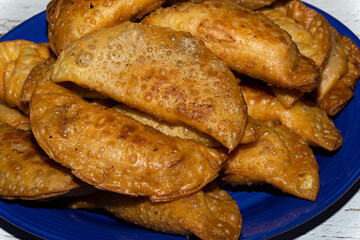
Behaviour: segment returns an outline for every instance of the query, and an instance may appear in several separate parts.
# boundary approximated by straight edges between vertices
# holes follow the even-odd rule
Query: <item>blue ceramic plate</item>
[[[360,141],[358,141],[360,134],[360,114],[356,111],[360,108],[359,85],[355,92],[355,97],[334,121],[337,127],[341,130],[344,141],[340,150],[330,154],[315,150],[320,169],[321,186],[317,201],[312,202],[295,198],[269,187],[251,188],[247,187],[227,190],[237,202],[243,217],[243,223],[242,239],[249,239],[268,238],[287,231],[309,220],[330,206],[344,194],[360,177]],[[49,204],[35,204],[19,201],[0,201],[0,215],[9,222],[26,231],[43,238],[54,239],[103,239],[127,239],[131,240],[146,239],[187,239],[185,237],[162,234],[127,224],[102,214],[62,208]],[[28,20],[17,27],[4,36],[1,40],[26,39],[38,42],[47,42],[46,27],[46,17],[44,12]],[[318,9],[315,9],[325,16],[328,20],[340,33],[349,37],[360,47],[360,41],[347,27],[332,17]]]

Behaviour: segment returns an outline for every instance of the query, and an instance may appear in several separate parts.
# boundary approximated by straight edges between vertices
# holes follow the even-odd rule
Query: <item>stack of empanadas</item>
[[[225,185],[248,185],[266,183],[299,198],[315,201],[320,188],[319,168],[311,147],[320,147],[332,152],[342,145],[341,134],[330,117],[340,111],[351,98],[360,74],[360,53],[358,47],[348,38],[339,34],[322,16],[299,1],[244,1],[213,0],[199,1],[172,1],[154,0],[126,2],[112,1],[70,1],[52,0],[47,7],[49,44],[38,44],[23,40],[0,42],[0,123],[1,151],[0,196],[7,199],[50,199],[61,196],[70,197],[69,208],[104,208],[123,220],[157,231],[186,235],[193,234],[202,239],[238,239],[242,228],[242,218],[237,204],[226,191],[219,189]]]

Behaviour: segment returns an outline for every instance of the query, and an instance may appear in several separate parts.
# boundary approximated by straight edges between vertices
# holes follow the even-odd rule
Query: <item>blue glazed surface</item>
[[[237,202],[243,217],[243,228],[241,239],[259,239],[268,238],[287,231],[309,220],[323,211],[330,206],[344,194],[360,177],[360,141],[358,141],[360,134],[360,116],[356,109],[360,109],[359,85],[355,91],[355,96],[345,109],[334,120],[335,124],[341,131],[344,140],[342,148],[334,153],[329,154],[318,149],[314,149],[320,168],[320,190],[317,201],[313,202],[299,199],[282,193],[268,186],[231,188],[227,190]],[[93,212],[87,212],[79,210],[71,210],[47,203],[32,203],[21,201],[9,201],[1,200],[0,205],[0,216],[16,226],[37,236],[48,239],[73,239],[102,240],[111,239],[134,240],[146,239],[152,240],[187,239],[184,237],[163,234],[151,231],[127,224],[110,216]],[[46,14],[42,12],[23,23],[2,37],[0,41],[16,39],[25,39],[40,43],[48,41],[46,31]],[[349,37],[360,47],[360,41],[347,27],[329,15],[318,9],[314,8],[326,17],[331,25],[337,29],[340,33]]]

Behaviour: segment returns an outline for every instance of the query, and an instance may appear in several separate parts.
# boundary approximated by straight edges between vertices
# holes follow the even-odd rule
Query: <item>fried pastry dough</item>
[[[97,188],[135,196],[150,196],[152,201],[169,201],[196,192],[217,176],[222,164],[226,160],[226,155],[193,141],[187,141],[177,138],[166,136],[150,127],[144,125],[114,110],[102,106],[89,103],[74,93],[52,82],[44,80],[37,84],[30,103],[30,120],[32,130],[39,144],[52,159],[71,169],[72,173],[84,181]]]
[[[50,79],[50,74],[52,70],[52,68],[56,60],[57,59],[53,56],[49,57],[49,58],[35,66],[30,72],[23,84],[20,95],[20,100],[24,103],[29,103],[34,89],[37,82],[43,78]]]
[[[297,101],[291,108],[286,109],[279,101],[269,90],[266,86],[254,85],[249,84],[241,86],[248,109],[248,115],[256,119],[276,121],[280,121],[285,126],[292,130],[299,135],[307,139],[310,144],[321,147],[330,151],[337,149],[338,147],[342,145],[342,138],[339,131],[336,127],[331,119],[327,115],[325,111],[313,103],[303,100]]]
[[[269,183],[283,191],[304,199],[315,201],[319,190],[319,168],[313,153],[311,149],[305,141],[301,137],[285,127],[270,121],[257,121],[261,126],[259,130],[260,137],[256,142],[245,145],[239,145],[230,155],[229,159],[224,165],[222,169],[223,176],[222,180],[233,185],[261,183]]]
[[[100,192],[74,200],[70,203],[70,207],[75,209],[82,208],[100,208],[105,209],[121,219],[156,231],[160,231],[173,234],[190,235],[194,234],[201,239],[212,240],[238,239],[240,235],[242,224],[242,219],[237,204],[226,191],[219,189],[216,185],[212,184],[194,194],[174,201],[162,203],[155,203],[144,197],[131,197],[109,192]]]
[[[347,61],[346,63],[347,58],[345,49],[341,41],[340,42],[341,36],[337,31],[337,30],[331,27],[330,30],[332,42],[329,58],[325,66],[320,78],[319,86],[314,90],[313,94],[315,102],[319,103],[321,100],[347,71]]]
[[[21,113],[19,110],[10,107],[0,101],[0,122],[2,122],[6,123],[12,127],[19,129],[26,130],[30,130],[30,125],[29,118]]]
[[[254,10],[257,9],[267,6],[271,4],[277,0],[221,0],[219,1],[225,2],[229,2],[234,3],[246,8]],[[167,0],[165,5],[168,6],[175,5],[173,4],[178,4],[182,2],[186,2],[189,0]],[[193,1],[195,0],[191,0]]]
[[[222,0],[220,1],[227,2],[232,2],[240,5],[246,8],[253,9],[258,9],[269,5],[276,1],[277,0]]]
[[[11,199],[17,198],[30,200],[37,199],[47,198],[61,195],[79,187],[84,184],[72,175],[69,170],[50,159],[48,157],[37,144],[31,132],[14,128],[0,121],[0,196],[4,198]]]
[[[145,113],[132,108],[130,108],[125,105],[121,104],[113,107],[113,109],[124,114],[129,117],[145,125],[151,126],[153,128],[161,132],[166,135],[171,136],[178,137],[182,139],[191,139],[206,146],[211,147],[218,147],[222,145],[211,137],[206,134],[197,131],[191,128],[184,124],[176,124],[168,123],[164,121],[161,121],[154,117]]]
[[[52,69],[56,60],[54,56],[52,56],[45,61],[37,65],[33,68],[24,82],[21,90],[20,99],[22,103],[22,107],[21,108],[25,113],[29,114],[28,103],[29,103],[34,89],[38,81],[44,78],[49,80]],[[81,87],[70,82],[65,82],[61,84],[61,85],[70,90],[85,98],[101,99],[105,98],[103,95],[95,91],[91,91],[87,89],[81,88]]]
[[[87,34],[100,29],[113,26],[120,23],[133,19],[139,19],[163,4],[166,0],[132,0],[128,1],[94,0],[79,0],[75,1],[69,0],[52,0],[47,7],[48,35],[51,48],[57,56],[70,42],[71,42]]]
[[[285,108],[289,108],[293,106],[297,100],[298,101],[304,94],[304,92],[302,92],[296,89],[292,89],[280,88],[275,86],[271,86],[270,89]]]
[[[331,56],[331,59],[326,67],[326,72],[323,74],[319,88],[315,93],[316,100],[320,107],[325,110],[328,114],[333,116],[339,112],[353,96],[355,87],[360,76],[360,52],[358,47],[351,39],[346,36],[343,36],[337,33],[335,29],[331,29],[334,31],[337,41],[336,48],[341,48],[334,51],[340,53],[344,51],[345,56],[341,54],[338,57],[337,54]],[[346,71],[344,72],[341,63],[346,63]],[[339,65],[338,62],[341,62]]]
[[[291,36],[275,24],[261,13],[252,11],[232,3],[215,1],[205,1],[200,3],[196,2],[187,2],[167,8],[160,8],[153,12],[142,20],[142,23],[172,28],[176,30],[189,32],[203,40],[208,48],[212,50],[215,54],[225,60],[229,67],[238,72],[280,87],[291,88],[295,88],[305,92],[312,91],[317,85],[319,72],[313,61],[307,58],[300,53],[295,43],[291,40]]]
[[[178,137],[182,139],[190,139],[209,147],[219,147],[222,145],[210,136],[206,134],[202,133],[183,124],[174,124],[163,121],[161,121],[154,117],[145,113],[132,108],[127,107],[126,105],[121,104],[113,107],[113,109],[124,114],[129,117],[145,125],[151,126],[153,128],[169,136]],[[241,144],[249,143],[255,141],[258,137],[257,128],[258,126],[252,118],[248,118],[248,122],[246,126],[244,135],[240,143]]]
[[[172,123],[183,123],[209,135],[231,150],[235,148],[242,139],[247,119],[246,108],[240,88],[235,77],[225,63],[206,48],[203,42],[187,33],[175,31],[168,28],[147,26],[142,24],[126,22],[111,28],[99,30],[71,43],[60,55],[55,65],[50,79],[56,82],[71,81],[81,86],[95,90],[113,99],[163,120]]]
[[[313,60],[322,73],[322,71],[327,61],[331,48],[331,41],[330,26],[326,18],[314,10],[308,7],[303,3],[296,0],[290,1],[280,1],[266,8],[259,10],[277,24],[283,29],[289,33],[299,49],[301,54]],[[276,87],[272,87],[272,90],[280,101],[286,108],[289,108],[304,94],[297,90],[282,89]]]
[[[32,68],[49,57],[51,53],[49,47],[45,44],[37,44],[33,42],[25,40],[14,40],[10,41],[5,41],[0,43],[0,99],[13,108],[15,106],[21,108],[21,103],[20,96],[23,83],[32,69]]]

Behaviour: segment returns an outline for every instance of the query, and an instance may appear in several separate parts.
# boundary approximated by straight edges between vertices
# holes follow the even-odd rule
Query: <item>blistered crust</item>
[[[166,135],[176,137],[183,139],[193,140],[206,146],[211,147],[219,147],[222,145],[211,137],[203,133],[197,131],[189,127],[184,124],[172,124],[164,121],[160,121],[160,120],[152,116],[145,113],[132,108],[130,108],[125,105],[121,104],[122,105],[117,105],[113,107],[113,109],[124,114],[129,117],[145,125],[147,125],[161,132]]]
[[[277,0],[222,0],[220,1],[227,2],[232,2],[240,5],[246,8],[253,9],[258,9],[267,6],[276,1]]]
[[[108,27],[133,19],[141,18],[141,17],[155,9],[165,2],[165,0],[136,0],[124,1],[102,0],[79,0],[75,1],[69,0],[53,0],[47,5],[48,34],[50,46],[53,51],[57,55],[71,42],[81,37],[86,34],[103,28]]]
[[[70,203],[70,207],[75,208],[102,208],[107,210],[119,218],[138,225],[158,231],[175,234],[189,235],[193,234],[201,239],[212,240],[235,240],[239,238],[242,224],[242,219],[236,202],[224,191],[213,185],[212,185],[194,194],[174,201],[162,203],[154,203],[143,197],[132,197],[106,192],[101,192],[85,197],[74,200]]]
[[[225,164],[222,170],[222,181],[234,185],[264,183],[271,184],[284,192],[289,193],[298,197],[314,201],[316,200],[319,189],[319,168],[313,153],[311,149],[306,142],[301,137],[285,127],[270,121],[258,121],[260,138],[256,142],[245,145],[239,145],[230,155],[229,159]]]
[[[318,146],[331,151],[336,149],[342,145],[342,138],[340,132],[336,127],[331,119],[327,115],[325,111],[313,103],[304,100],[298,101],[291,108],[286,109],[279,101],[265,86],[255,85],[247,85],[242,87],[243,94],[248,107],[248,115],[256,119],[278,121],[279,121],[285,126],[292,130],[299,135],[307,139],[308,142],[313,145]]]
[[[323,109],[330,115],[334,115],[341,111],[353,96],[356,85],[360,76],[360,52],[358,47],[351,39],[346,36],[339,36],[339,40],[345,51],[346,55],[346,60],[347,68],[346,72],[337,82],[325,96],[318,102],[319,106]]]
[[[49,47],[45,44],[37,44],[33,42],[25,40],[12,40],[10,41],[5,41],[0,43],[0,100],[4,101],[8,106],[21,108],[21,103],[20,96],[23,83],[34,66],[46,60],[51,55]]]
[[[240,88],[234,76],[223,61],[217,57],[198,39],[185,32],[178,32],[168,28],[147,26],[140,24],[127,22],[114,27],[100,30],[76,41],[69,45],[60,55],[55,65],[50,79],[56,82],[71,81],[79,85],[98,91],[113,99],[163,120],[173,123],[184,123],[197,130],[210,135],[230,150],[235,148],[241,140],[247,120],[246,108]]]
[[[303,55],[313,60],[318,67],[322,69],[329,55],[331,48],[331,44],[330,25],[324,16],[312,9],[308,7],[303,3],[297,0],[290,1],[280,1],[266,8],[259,10],[282,28],[289,33]]]
[[[0,121],[9,125],[17,129],[28,130],[30,130],[30,123],[29,118],[21,113],[18,109],[12,108],[5,104],[0,102]]]
[[[317,68],[313,61],[307,58],[300,53],[295,43],[291,40],[291,36],[275,24],[260,12],[255,12],[232,3],[227,2],[209,1],[202,2],[187,2],[170,7],[157,9],[144,19],[142,23],[172,28],[179,31],[187,31],[203,40],[208,48],[212,50],[215,54],[225,60],[229,67],[238,72],[280,87],[291,88],[296,88],[306,92],[313,90],[316,86],[319,73]]]
[[[95,105],[87,102],[77,95],[54,83],[46,81],[41,81],[36,85],[30,104],[30,116],[31,128],[39,144],[50,157],[71,169],[72,173],[84,181],[100,189],[136,196],[148,196],[154,201],[169,201],[196,192],[217,176],[221,166],[226,157],[214,149],[208,148],[193,141],[187,141],[166,136],[157,131],[113,110],[99,105]]]
[[[303,3],[296,0],[290,1],[280,1],[268,7],[259,10],[291,35],[292,39],[296,44],[301,54],[313,60],[316,65],[319,69],[321,73],[325,66],[330,53],[332,43],[331,39],[330,26],[326,18],[314,10],[308,7]],[[303,93],[297,90],[291,90],[272,87],[272,90],[279,100],[286,108],[290,108],[296,101],[302,97]]]
[[[84,184],[71,174],[69,170],[49,158],[38,145],[31,132],[14,128],[0,121],[0,196],[4,198],[11,199],[19,198],[22,199],[39,199],[52,197],[61,195],[79,187]]]

